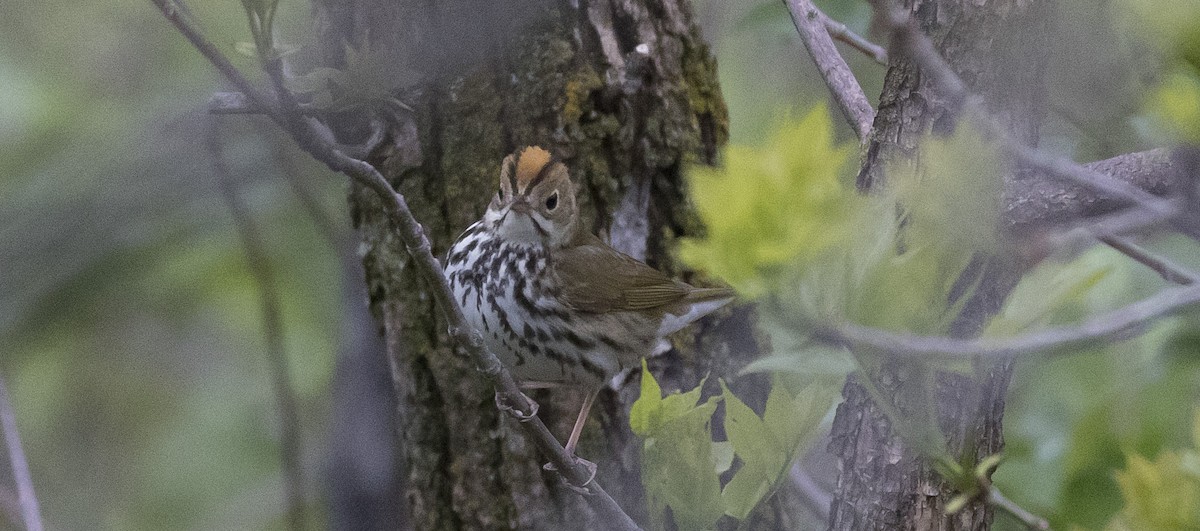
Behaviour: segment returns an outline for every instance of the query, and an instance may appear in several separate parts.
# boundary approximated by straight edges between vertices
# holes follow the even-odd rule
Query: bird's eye
[[[545,204],[547,211],[553,211],[557,207],[558,201],[558,191],[554,191],[546,200]]]

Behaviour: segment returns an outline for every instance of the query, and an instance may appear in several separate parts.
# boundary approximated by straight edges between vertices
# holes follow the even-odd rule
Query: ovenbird
[[[586,389],[584,404],[565,449],[572,453],[597,391],[620,370],[635,366],[667,335],[731,301],[735,294],[727,288],[697,288],[673,279],[643,263],[617,251],[584,228],[579,219],[575,189],[566,167],[541,147],[529,147],[507,156],[501,164],[499,188],[481,219],[466,229],[449,251],[444,272],[471,326],[483,335],[486,344],[525,386],[574,386]]]

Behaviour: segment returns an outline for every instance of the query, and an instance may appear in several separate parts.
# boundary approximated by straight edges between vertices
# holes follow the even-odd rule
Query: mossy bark
[[[416,70],[422,76],[401,98],[414,110],[416,129],[392,129],[370,158],[406,198],[432,240],[435,254],[443,253],[463,229],[480,217],[497,184],[500,159],[521,145],[542,145],[565,160],[578,187],[585,221],[619,248],[666,271],[688,277],[669,255],[676,238],[702,230],[688,203],[683,171],[690,164],[712,164],[727,135],[727,117],[717,81],[715,62],[699,35],[686,0],[635,0],[547,1],[516,4],[475,1],[413,2],[314,0],[326,66],[345,65],[345,49],[384,51]],[[540,470],[542,461],[511,418],[499,415],[490,389],[471,364],[447,340],[444,319],[409,266],[408,256],[370,193],[352,189],[350,199],[353,221],[362,234],[362,253],[371,308],[388,343],[399,400],[400,450],[408,474],[404,492],[414,527],[421,529],[532,529],[601,528],[579,496],[561,486],[556,475]],[[598,480],[635,519],[645,521],[636,440],[628,430],[628,409],[636,384],[602,392],[579,452],[600,465]],[[758,349],[754,341],[736,343],[728,338],[754,337],[750,310],[731,310],[693,329],[668,357],[654,361],[668,387],[692,387],[710,369],[732,365],[713,356],[753,356]],[[579,399],[570,392],[551,391],[534,395],[552,429],[565,436]],[[341,141],[364,137],[370,112],[348,112],[335,125]]]
[[[946,504],[958,493],[935,472],[932,462],[898,434],[857,376],[847,380],[833,425],[829,450],[840,459],[840,471],[828,527],[832,530],[890,529],[988,529],[993,516],[991,507],[977,499],[955,514],[946,514]],[[1036,146],[1040,124],[1045,112],[1046,89],[1044,83],[1055,3],[1018,0],[967,2],[959,0],[905,0],[905,4],[941,54],[975,94],[981,95],[991,118],[1004,125],[1015,138]],[[1003,447],[1002,417],[1012,365],[979,363],[973,377],[942,372],[927,380],[921,364],[896,360],[870,370],[872,380],[901,416],[922,417],[931,404],[902,389],[932,384],[938,422],[951,455],[967,463],[999,452]],[[896,161],[919,157],[919,141],[930,135],[948,135],[961,126],[959,102],[953,101],[904,53],[893,49],[878,112],[857,184],[866,191],[888,185],[885,169]],[[1020,266],[1011,257],[979,254],[962,278],[980,283],[951,329],[951,335],[966,337],[978,335],[987,319],[996,313],[1020,275]],[[1010,184],[1019,176],[1009,175]]]

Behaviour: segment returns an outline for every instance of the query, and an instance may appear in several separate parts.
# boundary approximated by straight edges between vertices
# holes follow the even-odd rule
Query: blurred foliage
[[[1136,454],[1126,455],[1127,464],[1125,469],[1117,472],[1116,477],[1125,505],[1118,515],[1105,529],[1114,531],[1137,530],[1155,531],[1164,530],[1200,529],[1200,452],[1200,409],[1193,417],[1192,430],[1193,448],[1180,451],[1163,451],[1152,461]]]
[[[640,396],[631,409],[630,426],[642,440],[642,472],[653,529],[715,529],[723,515],[745,521],[757,505],[773,492],[807,442],[814,439],[821,421],[832,402],[832,392],[819,384],[775,378],[762,415],[757,414],[722,383],[722,394],[702,398],[703,383],[691,391],[663,396],[661,388],[643,363]],[[728,440],[712,441],[714,419],[721,423]],[[714,416],[718,405],[724,403],[724,415]]]
[[[772,279],[793,268],[793,264],[810,262],[846,240],[859,212],[853,203],[861,202],[860,197],[842,185],[841,175],[846,169],[851,150],[845,145],[835,147],[829,114],[820,106],[798,122],[779,124],[772,133],[768,147],[758,148],[734,144],[725,149],[723,166],[717,167],[698,166],[691,171],[693,199],[706,224],[707,234],[703,240],[689,239],[682,242],[681,257],[694,266],[707,270],[728,282],[745,297],[760,297],[773,290]]]
[[[1121,0],[1116,4],[1117,15],[1126,29],[1137,29],[1144,42],[1154,53],[1147,58],[1163,64],[1159,85],[1144,102],[1146,112],[1161,132],[1153,135],[1157,138],[1200,145],[1200,0]]]
[[[146,1],[123,0],[101,4],[38,2],[6,5],[0,28],[0,146],[0,369],[11,385],[19,424],[47,525],[54,529],[278,528],[283,504],[280,485],[277,423],[264,354],[259,303],[229,214],[219,194],[203,138],[216,126],[241,192],[265,230],[283,301],[286,342],[302,410],[307,476],[318,479],[326,434],[327,396],[340,320],[340,272],[335,257],[281,178],[288,164],[331,212],[344,208],[344,187],[256,120],[208,117],[203,106],[221,83],[213,68]],[[208,35],[246,71],[255,74],[257,63],[233,54],[233,43],[250,38],[244,13],[237,4],[195,3],[192,11]],[[278,39],[291,41],[308,22],[307,4],[282,3],[274,19]],[[315,488],[313,521],[322,521]],[[10,485],[6,466],[1,469],[0,484]]]

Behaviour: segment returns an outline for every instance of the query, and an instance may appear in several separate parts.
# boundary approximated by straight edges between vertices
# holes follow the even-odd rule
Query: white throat
[[[534,219],[535,216],[541,217],[536,213],[523,213],[515,211],[510,206],[497,211],[489,209],[485,215],[485,223],[492,228],[498,236],[505,240],[512,242],[531,244],[544,244],[549,237],[549,232],[552,228],[550,220]]]

